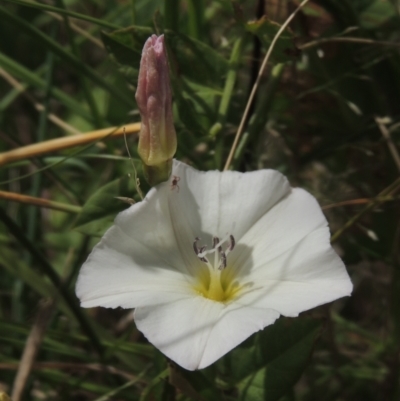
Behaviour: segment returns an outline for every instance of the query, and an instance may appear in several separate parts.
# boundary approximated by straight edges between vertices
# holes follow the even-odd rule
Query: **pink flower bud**
[[[177,144],[175,128],[173,124],[172,107],[172,100],[166,49],[164,43],[164,35],[158,36],[152,35],[146,42],[143,48],[136,94],[136,99],[142,119],[141,128],[139,136],[138,152],[143,162],[146,174],[146,166],[154,167],[158,170],[164,171],[164,179],[156,179],[157,183],[168,179],[170,174],[170,169],[173,157],[176,151]],[[164,170],[169,166],[168,173]],[[155,185],[154,182],[150,185]]]

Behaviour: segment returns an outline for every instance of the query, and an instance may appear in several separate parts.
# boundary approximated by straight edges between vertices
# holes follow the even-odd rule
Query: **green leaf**
[[[33,72],[28,69],[14,60],[8,57],[4,54],[0,52],[0,66],[7,70],[11,74],[24,82],[33,86],[44,91],[46,85],[45,81],[40,76],[39,72]],[[56,87],[51,87],[50,90],[51,95],[62,103],[66,107],[88,121],[93,122],[93,118],[82,105],[72,97]]]
[[[34,8],[46,11],[54,12],[58,14],[70,16],[74,18],[90,22],[94,24],[108,28],[115,29],[119,27],[104,20],[105,19],[100,19],[94,18],[88,15],[82,14],[64,9],[32,1],[28,2],[29,1],[13,0],[6,0],[6,1],[23,6],[28,7]]]
[[[231,367],[230,377],[238,384],[240,395],[240,400],[255,401],[261,400],[268,401],[278,400],[294,385],[301,375],[307,363],[316,340],[321,330],[321,322],[313,319],[282,319],[270,326],[257,336],[254,344],[250,348],[242,347],[238,348],[231,353],[229,362]]]
[[[203,401],[203,400],[212,401],[220,401],[222,398],[222,393],[216,387],[215,382],[215,369],[209,366],[208,371],[212,370],[214,374],[211,378],[206,376],[207,370],[193,372],[185,370],[170,362],[170,383],[173,385],[184,394],[194,400]]]
[[[394,6],[389,1],[381,0],[376,0],[365,10],[361,13],[359,17],[361,26],[367,29],[373,29],[377,28],[388,21],[390,19],[396,16],[396,11]]]
[[[271,59],[276,63],[292,60],[300,51],[294,46],[294,35],[290,28],[286,28],[281,34],[278,39],[271,55]],[[270,20],[265,16],[256,21],[252,21],[245,24],[245,29],[251,33],[257,36],[266,48],[269,48],[274,37],[281,27],[279,24]]]
[[[120,73],[132,84],[136,87],[137,81],[142,49],[144,44],[147,39],[153,32],[151,28],[134,26],[108,33],[101,31],[101,38],[109,54],[119,66]]]
[[[0,6],[0,17],[10,22],[30,36],[39,43],[42,43],[48,49],[58,56],[64,61],[71,65],[79,73],[86,77],[106,90],[122,103],[132,107],[132,101],[128,98],[120,93],[114,86],[107,82],[104,78],[91,68],[86,65],[79,59],[66,50],[57,42],[31,24],[27,21],[17,15],[13,14],[6,9]]]
[[[170,62],[174,67],[179,75],[183,75],[188,78],[194,81],[202,84],[208,86],[220,87],[222,83],[222,78],[227,72],[229,65],[228,61],[212,48],[204,43],[188,37],[185,35],[170,31],[165,31],[166,41],[169,51],[169,58]]]
[[[133,178],[127,176],[111,182],[102,187],[93,194],[83,206],[82,211],[79,215],[75,224],[74,228],[83,233],[88,235],[101,236],[112,224],[116,214],[121,211],[127,208],[128,205],[115,197],[125,197],[132,198],[134,191],[134,182]]]
[[[189,131],[203,134],[204,136],[206,133],[206,129],[200,118],[198,113],[196,110],[196,104],[192,98],[183,95],[187,93],[182,90],[180,90],[181,86],[176,80],[172,85],[175,96],[175,101],[180,121]]]
[[[25,283],[37,293],[44,298],[53,298],[59,291],[41,275],[20,259],[15,252],[4,247],[2,251],[2,256],[1,265],[5,270]],[[69,317],[74,317],[64,300],[61,297],[58,301],[58,308]]]
[[[101,36],[104,44],[109,54],[113,55],[119,64],[129,66],[138,70],[140,63],[142,49],[144,44],[147,39],[153,32],[151,28],[132,26],[127,28],[111,32],[112,33],[101,32]]]

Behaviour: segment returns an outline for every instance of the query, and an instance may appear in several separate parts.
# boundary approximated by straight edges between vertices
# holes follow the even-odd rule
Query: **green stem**
[[[112,399],[113,398],[110,398],[115,396],[122,391],[132,386],[141,380],[149,370],[151,366],[150,364],[150,366],[146,367],[137,377],[130,381],[111,391],[106,394],[103,395],[95,400],[93,401],[108,401]]]
[[[49,111],[50,89],[52,85],[52,81],[54,65],[54,55],[48,50],[46,57],[45,65],[46,67],[44,103],[43,101],[44,108],[39,117],[39,121],[36,139],[37,142],[41,142],[45,139],[45,135],[48,127],[47,121],[47,116]],[[17,279],[14,284],[13,293],[13,299],[12,306],[13,314],[17,321],[21,321],[23,314],[23,302],[22,302],[24,290],[24,284],[21,279]],[[27,209],[27,236],[30,241],[33,241],[37,234],[38,222],[39,218],[38,209],[31,205]],[[40,191],[42,180],[42,175],[39,172],[32,177],[32,187],[30,193],[32,197],[38,197]],[[27,265],[31,265],[31,255],[25,251],[23,256]],[[52,23],[50,37],[54,38],[56,31],[56,24]]]
[[[203,0],[188,0],[188,29],[189,35],[196,39],[201,40],[203,29],[203,18],[205,10],[204,9],[204,4]]]
[[[48,205],[47,208],[73,214],[77,214],[81,213],[82,209],[82,207],[68,204],[54,201],[48,201]]]
[[[84,75],[101,87],[106,90],[122,103],[130,107],[131,107],[134,101],[124,95],[114,86],[108,82],[100,75],[95,71],[62,47],[55,41],[34,26],[18,16],[9,11],[4,7],[0,7],[0,18],[7,20],[11,22],[22,31],[29,35],[39,43],[41,43],[61,58],[75,68],[77,72]]]
[[[159,374],[153,379],[142,393],[139,401],[146,401],[148,398],[154,386],[156,386],[160,381],[169,377],[169,368],[167,368]]]
[[[173,31],[178,32],[179,30],[179,5],[180,1],[178,0],[165,0],[164,14],[165,24],[165,28]]]
[[[132,25],[135,25],[136,19],[136,0],[131,0],[131,11]]]
[[[46,73],[45,80],[46,84],[44,101],[43,104],[44,108],[39,117],[39,122],[36,142],[40,143],[44,141],[48,127],[48,121],[49,105],[51,94],[51,90],[53,78],[54,60],[54,54],[48,50],[46,58]],[[27,236],[31,241],[35,238],[38,215],[35,207],[32,206],[28,208],[28,223]],[[35,197],[39,196],[42,179],[42,176],[39,172],[33,176],[31,196]],[[54,38],[56,31],[56,24],[52,25],[51,37]]]
[[[264,91],[260,91],[261,95],[254,112],[249,122],[248,130],[243,135],[240,141],[234,156],[233,163],[234,168],[237,168],[241,161],[245,150],[248,146],[250,142],[254,144],[254,148],[256,148],[258,141],[258,139],[264,128],[268,118],[268,112],[270,108],[278,85],[284,69],[284,64],[278,64],[271,70],[271,75]]]
[[[83,76],[79,76],[78,78],[80,82],[82,90],[92,114],[94,119],[99,127],[104,127],[105,125],[103,119],[100,114],[89,87],[87,79]],[[70,25],[69,17],[65,14],[63,17],[64,22],[69,43],[71,47],[73,53],[79,60],[81,57],[80,52],[78,47],[74,39],[74,35]],[[61,9],[65,9],[65,6],[63,0],[57,0],[58,5]]]
[[[4,54],[0,53],[0,65],[11,74],[24,82],[42,90],[46,88],[46,83],[40,76],[42,73],[42,67],[35,71],[31,71],[11,58],[8,57]],[[81,104],[58,88],[52,87],[51,90],[51,94],[65,106],[89,122],[94,123],[92,116],[86,110],[82,108]]]
[[[233,91],[237,76],[238,64],[241,56],[243,45],[243,38],[238,38],[233,47],[229,63],[229,69],[226,78],[224,88],[219,107],[218,114],[218,119],[217,121],[210,130],[211,137],[216,137],[221,130],[226,120],[227,114],[232,96]]]
[[[82,14],[67,10],[60,9],[60,8],[47,5],[41,3],[37,3],[32,1],[10,0],[6,0],[6,1],[24,6],[57,13],[57,14],[66,15],[73,17],[77,19],[84,20],[103,27],[115,30],[123,27],[116,25],[112,24],[106,21],[106,19],[99,19],[93,18],[87,15]]]

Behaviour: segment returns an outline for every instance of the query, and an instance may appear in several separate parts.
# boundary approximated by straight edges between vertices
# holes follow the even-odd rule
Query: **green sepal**
[[[153,165],[149,166],[144,163],[142,163],[144,175],[146,180],[150,186],[154,186],[159,184],[168,180],[171,175],[172,169],[172,159],[170,159],[157,165]]]

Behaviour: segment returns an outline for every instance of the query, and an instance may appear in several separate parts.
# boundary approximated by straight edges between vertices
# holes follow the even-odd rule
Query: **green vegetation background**
[[[208,369],[189,373],[171,364],[140,335],[128,310],[80,309],[73,285],[82,262],[119,211],[129,206],[115,197],[139,198],[134,185],[134,172],[122,138],[109,138],[86,145],[0,165],[0,392],[14,393],[14,400],[198,400],[365,401],[400,400],[400,214],[398,197],[400,165],[400,3],[395,0],[312,0],[301,10],[279,40],[260,85],[231,167],[240,171],[274,167],[288,176],[293,186],[301,186],[316,196],[330,222],[335,248],[345,261],[355,286],[353,297],[307,312],[297,319],[285,319],[257,334]],[[204,170],[223,168],[260,65],[275,32],[300,2],[285,0],[165,0],[56,0],[52,1],[4,0],[0,2],[0,152],[55,138],[140,121],[134,98],[141,48],[149,34],[166,32],[174,97],[174,112],[179,144],[177,158]],[[3,199],[10,193],[28,195],[58,203],[61,211]],[[126,138],[145,193],[147,188],[139,168],[135,134]]]

